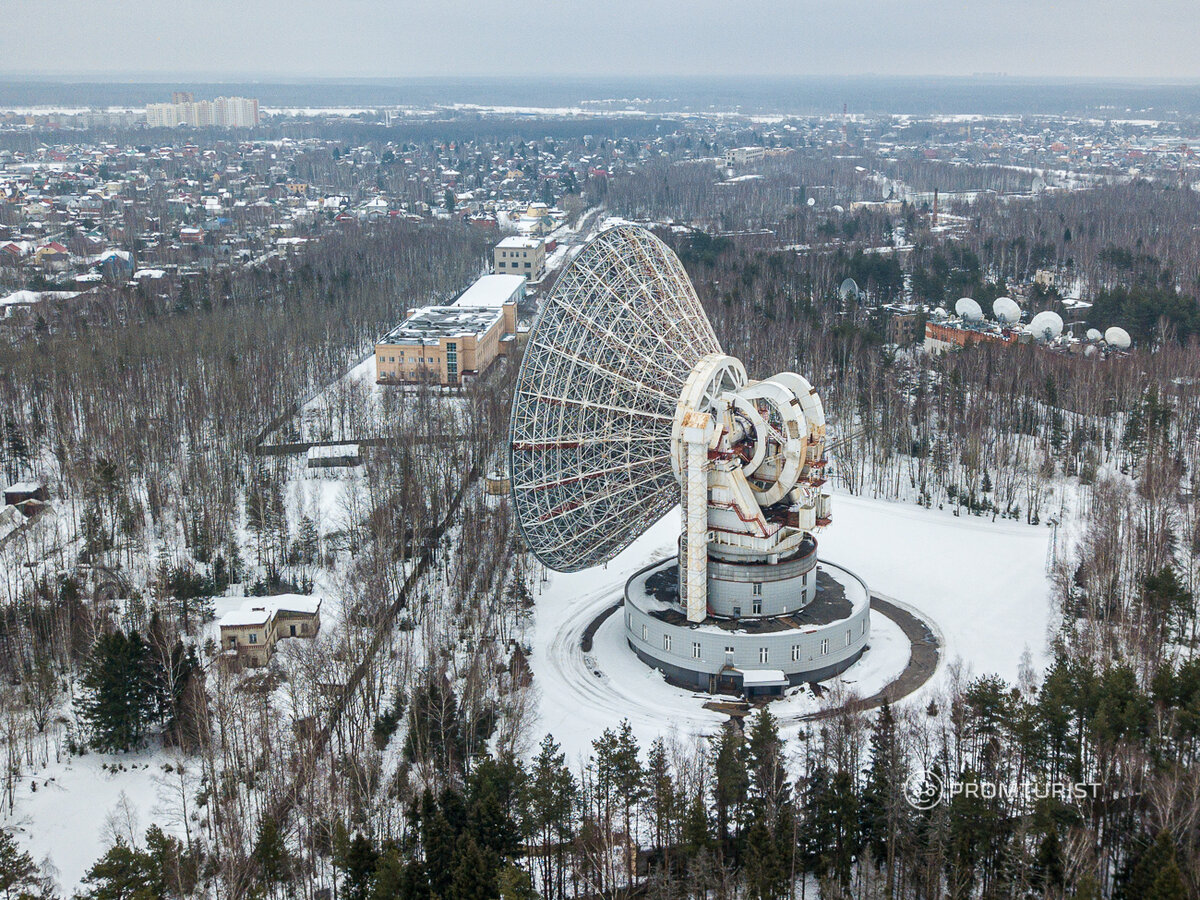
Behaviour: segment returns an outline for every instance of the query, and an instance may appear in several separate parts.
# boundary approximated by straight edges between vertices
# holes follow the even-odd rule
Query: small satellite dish
[[[1131,345],[1131,337],[1125,329],[1115,326],[1107,329],[1104,334],[1104,340],[1109,346],[1119,350],[1128,350]]]
[[[978,302],[971,298],[967,297],[963,297],[956,301],[955,308],[955,313],[966,321],[973,322],[977,322],[982,321],[984,317],[982,309]]]
[[[1018,304],[1009,297],[999,297],[993,303],[992,307],[994,318],[1003,325],[1012,325],[1020,321],[1022,312]]]
[[[1063,328],[1063,319],[1056,313],[1048,310],[1039,313],[1030,321],[1027,331],[1037,340],[1047,342],[1054,340],[1061,335]]]
[[[810,207],[814,207],[816,202],[815,198],[811,197],[807,199],[807,205]]]
[[[844,208],[840,205],[835,205],[832,207],[832,211],[840,214],[845,212]]]
[[[1089,328],[1086,333],[1086,339],[1091,342],[1099,342],[1103,337],[1102,333],[1097,328]]]
[[[942,307],[936,307],[933,312],[933,317],[936,319],[943,320],[947,318],[948,314],[947,310]]]

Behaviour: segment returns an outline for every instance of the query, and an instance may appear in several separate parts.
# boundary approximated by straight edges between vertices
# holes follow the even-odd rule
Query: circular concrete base
[[[624,621],[628,645],[642,662],[662,671],[670,682],[681,687],[713,693],[743,693],[749,696],[776,696],[789,686],[831,678],[846,670],[861,656],[869,641],[870,594],[864,582],[853,573],[824,560],[816,567],[811,602],[784,616],[747,615],[737,619],[710,614],[703,622],[689,622],[677,599],[678,562],[672,558],[651,564],[633,575],[626,583]]]

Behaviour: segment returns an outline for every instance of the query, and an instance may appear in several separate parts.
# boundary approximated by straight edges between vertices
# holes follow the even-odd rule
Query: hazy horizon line
[[[976,81],[998,81],[1029,84],[1053,83],[1200,86],[1200,75],[1186,76],[1072,75],[990,72],[963,74],[929,73],[742,73],[734,75],[703,73],[648,74],[578,73],[553,73],[405,74],[370,76],[351,76],[241,72],[224,74],[208,71],[116,70],[109,72],[59,70],[32,73],[27,70],[11,71],[0,68],[0,81],[23,83],[154,84],[185,81],[214,84],[247,82],[269,84],[374,84],[411,81],[434,81],[457,82],[487,81],[508,82],[557,80],[571,82],[607,81],[624,83],[685,81],[720,82],[852,81],[859,80],[894,81],[919,80]]]

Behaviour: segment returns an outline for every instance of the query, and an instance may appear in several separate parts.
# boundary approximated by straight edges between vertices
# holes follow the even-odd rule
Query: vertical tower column
[[[682,436],[685,447],[683,473],[682,505],[684,522],[684,558],[680,561],[685,569],[681,586],[689,622],[702,622],[707,615],[708,497],[708,448],[711,417],[703,413],[690,412],[684,418]]]

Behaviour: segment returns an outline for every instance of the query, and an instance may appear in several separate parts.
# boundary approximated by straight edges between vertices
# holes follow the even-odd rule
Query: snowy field
[[[73,758],[64,754],[62,760],[21,778],[14,815],[2,824],[11,829],[37,863],[48,857],[55,868],[60,885],[69,892],[77,886],[88,869],[121,834],[128,844],[132,837],[140,842],[148,825],[157,824],[166,832],[183,837],[182,822],[178,821],[176,756],[156,743],[141,752],[114,754],[90,753]],[[185,777],[193,792],[196,784],[192,773]]]
[[[977,517],[837,494],[834,498],[832,525],[819,536],[821,556],[855,571],[875,591],[920,611],[938,628],[943,639],[943,661],[961,659],[974,675],[995,673],[1010,681],[1016,681],[1023,651],[1028,648],[1038,671],[1048,660],[1048,640],[1051,628],[1050,585],[1045,568],[1050,528],[1009,522],[993,522]]]
[[[947,663],[961,657],[966,671],[979,675],[992,672],[1015,681],[1023,652],[1029,648],[1036,668],[1045,662],[1050,623],[1049,585],[1044,568],[1049,529],[988,521],[899,504],[839,495],[834,498],[834,523],[819,536],[821,557],[850,569],[865,579],[871,589],[917,611],[934,625],[944,641],[940,669],[926,686],[902,702],[913,703],[942,685]],[[613,613],[596,632],[592,652],[584,654],[579,645],[584,630],[597,614],[620,600],[625,580],[648,562],[673,554],[679,525],[678,510],[673,510],[607,566],[570,574],[549,572],[536,591],[537,611],[531,639],[535,690],[539,691],[539,716],[534,743],[548,732],[563,746],[569,760],[583,761],[602,730],[628,718],[643,747],[659,736],[687,737],[714,732],[727,717],[702,707],[708,696],[668,685],[660,674],[639,662],[624,642],[621,616]],[[825,684],[836,696],[873,694],[895,678],[907,664],[910,648],[899,627],[883,616],[872,613],[870,651],[842,675]],[[798,686],[771,707],[789,733],[797,729],[796,720],[823,705],[806,686]]]

